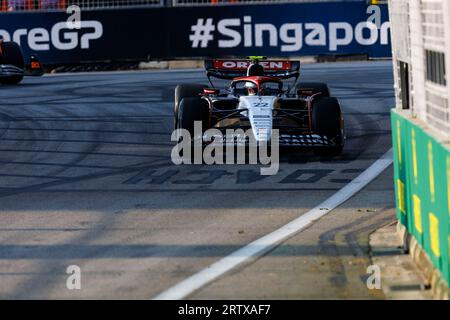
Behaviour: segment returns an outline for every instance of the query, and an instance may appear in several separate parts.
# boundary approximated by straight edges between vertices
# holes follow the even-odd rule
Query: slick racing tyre
[[[24,68],[24,60],[22,51],[20,47],[17,43],[13,42],[3,42],[0,55],[0,64],[11,65],[15,66],[23,70]],[[15,76],[0,77],[0,83],[4,85],[13,85],[17,84],[22,81],[24,75],[13,75]]]
[[[314,95],[318,93],[321,93],[321,97],[330,97],[330,91],[328,86],[324,83],[305,82],[300,84],[296,86],[297,92],[300,96],[309,96]]]
[[[182,85],[178,85],[175,89],[174,106],[174,116],[175,118],[174,123],[175,129],[177,126],[177,115],[180,103],[183,98],[188,98],[199,97],[199,95],[203,93],[204,88],[208,87],[200,84],[180,84]]]
[[[178,128],[188,130],[192,137],[194,133],[194,122],[200,121],[202,125],[202,132],[208,129],[209,125],[209,109],[208,102],[201,98],[191,98],[187,97],[182,99],[179,106],[178,115]]]
[[[336,156],[341,154],[343,150],[345,141],[343,119],[341,109],[338,100],[332,97],[324,97],[314,101],[312,109],[312,122],[313,132],[321,136],[325,136],[329,139],[333,140],[335,144],[329,147],[323,147],[316,150],[317,154],[325,156]]]
[[[209,109],[208,102],[201,98],[197,97],[193,98],[188,97],[182,99],[179,105],[179,109],[177,113],[177,129],[184,129],[188,131],[191,139],[189,147],[191,151],[191,156],[190,161],[194,164],[194,154],[199,152],[203,153],[203,134],[209,127]],[[195,122],[200,122],[202,126],[201,136],[194,136],[195,132],[194,128]],[[185,159],[184,149],[177,152]],[[183,148],[187,145],[184,142],[183,145],[178,144],[178,146]],[[198,139],[200,140],[198,144],[194,144],[194,140]],[[180,143],[181,136],[178,136],[177,142]]]

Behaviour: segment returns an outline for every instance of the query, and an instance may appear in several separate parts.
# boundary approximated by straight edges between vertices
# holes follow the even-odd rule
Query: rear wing
[[[246,76],[247,69],[252,62],[248,60],[225,60],[209,59],[205,61],[205,68],[207,72],[207,78],[212,77],[220,79],[232,80],[237,77]],[[281,79],[298,78],[300,74],[300,61],[276,60],[265,60],[257,62],[264,68],[265,76],[270,76],[277,77]]]

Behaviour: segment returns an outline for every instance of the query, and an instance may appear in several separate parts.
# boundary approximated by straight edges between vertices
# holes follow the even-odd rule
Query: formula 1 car
[[[175,90],[174,120],[176,129],[186,129],[193,135],[194,121],[201,121],[203,131],[212,128],[221,130],[241,128],[245,130],[250,129],[257,141],[269,141],[274,128],[279,130],[279,145],[306,148],[314,150],[318,154],[326,156],[335,156],[340,154],[343,150],[345,140],[343,115],[338,100],[330,95],[330,91],[327,85],[323,83],[303,83],[298,81],[300,76],[300,61],[273,61],[267,60],[263,57],[250,57],[245,60],[205,60],[206,74],[211,86],[196,84],[182,84],[177,86]],[[223,90],[219,90],[212,82],[211,78],[231,80],[230,85]],[[295,79],[292,85],[285,89],[285,80]]]
[[[24,76],[39,76],[43,75],[43,68],[37,57],[35,55],[31,55],[30,60],[30,65],[26,67],[22,51],[19,45],[14,42],[6,42],[1,35],[0,38],[0,84],[5,85],[14,85],[20,83]]]

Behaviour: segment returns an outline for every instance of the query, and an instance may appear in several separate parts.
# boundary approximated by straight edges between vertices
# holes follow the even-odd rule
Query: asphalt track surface
[[[0,298],[129,298],[150,299],[223,257],[295,219],[337,192],[391,148],[389,110],[394,104],[392,69],[390,61],[304,65],[302,72],[302,80],[328,82],[333,95],[340,99],[346,120],[347,142],[343,155],[333,159],[321,158],[309,153],[286,152],[281,155],[280,171],[275,176],[261,176],[257,165],[193,165],[175,166],[170,160],[172,125],[173,89],[179,83],[207,83],[202,70],[97,73],[58,75],[26,80],[17,87],[0,86]],[[264,256],[238,268],[192,294],[187,298],[382,298],[381,292],[369,292],[364,285],[365,268],[370,262],[367,249],[367,234],[389,221],[394,205],[390,167],[374,182],[339,208]],[[68,290],[66,268],[75,264],[82,269],[82,290]]]

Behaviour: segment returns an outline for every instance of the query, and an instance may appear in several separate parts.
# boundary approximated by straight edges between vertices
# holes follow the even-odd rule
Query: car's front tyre
[[[4,42],[0,45],[2,45],[0,57],[0,64],[12,65],[23,70],[24,68],[24,59],[22,51],[20,47],[17,43],[13,42]],[[3,85],[15,85],[21,82],[23,78],[23,75],[14,75],[12,76],[4,77],[0,77],[0,83]]]
[[[175,88],[174,101],[174,123],[175,129],[177,126],[178,111],[180,106],[181,101],[185,98],[199,98],[203,91],[206,87],[205,85],[197,84],[180,84]]]
[[[203,134],[209,127],[210,118],[209,111],[209,106],[207,101],[201,98],[192,98],[184,98],[180,101],[179,108],[177,112],[177,122],[176,129],[184,129],[188,131],[190,135],[190,140],[191,160],[193,163],[195,153],[203,153]],[[202,126],[201,131],[195,132],[195,125],[197,121]],[[194,145],[194,140],[200,142]],[[183,156],[183,151],[178,153]],[[180,135],[178,138],[178,142],[180,142]],[[196,133],[201,135],[195,136]],[[187,144],[183,143],[183,147]]]

